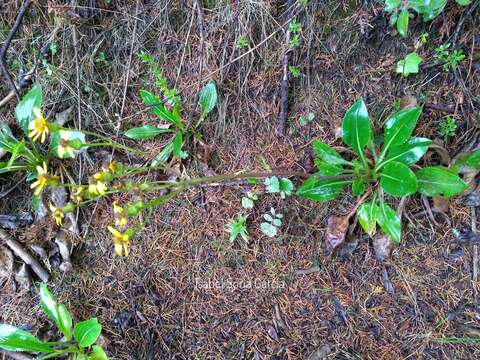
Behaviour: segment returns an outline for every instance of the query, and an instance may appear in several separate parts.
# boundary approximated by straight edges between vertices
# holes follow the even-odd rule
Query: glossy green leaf
[[[365,190],[365,183],[363,179],[356,179],[352,184],[352,194],[355,196],[359,196],[363,194]]]
[[[408,166],[402,163],[394,161],[391,161],[384,167],[381,173],[380,178],[380,183],[385,192],[391,195],[396,196],[403,196],[410,195],[416,192],[418,187],[417,180],[414,172],[408,168]]]
[[[209,81],[205,87],[202,90],[199,97],[199,103],[201,110],[201,117],[204,118],[214,109],[217,103],[218,99],[217,89],[214,81]]]
[[[95,345],[92,347],[92,351],[90,355],[90,360],[108,360],[108,358],[105,352],[101,346]]]
[[[377,211],[377,222],[381,228],[392,240],[398,244],[401,240],[401,222],[395,211],[385,202],[381,202],[379,207]]]
[[[407,165],[411,165],[415,163],[421,159],[421,158],[427,151],[432,142],[430,139],[424,138],[415,137],[410,139],[405,143],[401,145],[397,145],[391,146],[386,157],[385,162],[386,163],[390,161],[396,161],[401,162]]]
[[[348,184],[352,182],[352,180],[346,180],[342,179],[336,180],[329,180],[319,179],[314,176],[312,176],[302,183],[302,184],[297,190],[296,195],[306,197],[318,201],[323,202],[331,200],[337,197],[343,188]]]
[[[467,184],[454,172],[447,168],[440,166],[433,166],[424,168],[416,172],[418,183],[419,192],[428,196],[435,196],[433,195],[441,194],[448,197],[460,194],[467,188]]]
[[[144,125],[144,126],[133,128],[128,130],[123,134],[127,137],[131,139],[138,140],[143,140],[155,138],[157,136],[164,133],[171,132],[171,130],[163,128],[159,128],[151,125]]]
[[[59,318],[56,301],[45,283],[40,283],[40,305],[44,313],[53,321],[57,324],[59,322]]]
[[[148,91],[144,90],[140,90],[140,94],[145,104],[150,108],[152,112],[160,118],[175,125],[178,129],[183,130],[184,126],[179,116],[178,112],[176,113],[165,108],[164,104],[152,93]]]
[[[70,340],[72,336],[72,327],[73,323],[71,315],[67,309],[64,304],[59,304],[57,307],[58,314],[59,318],[59,329],[66,338],[68,340]]]
[[[345,170],[341,167],[336,165],[332,165],[321,160],[315,159],[314,162],[316,167],[318,171],[315,175],[322,176],[334,176],[342,174]]]
[[[326,144],[318,140],[313,140],[312,144],[316,157],[321,160],[331,165],[348,165],[352,163],[342,158],[341,155],[332,148]]]
[[[468,154],[468,155],[465,160],[465,165],[471,168],[478,169],[480,169],[480,149]]]
[[[466,6],[472,3],[472,0],[455,0],[457,4],[458,4],[462,6]]]
[[[344,116],[342,124],[342,137],[344,142],[348,145],[358,154],[363,154],[363,149],[370,140],[372,136],[372,131],[367,109],[363,99],[359,98],[349,109]]]
[[[0,348],[9,351],[16,351],[39,352],[49,353],[55,350],[49,345],[42,342],[37,338],[31,334],[25,331],[10,325],[4,324],[0,324]]]
[[[1,148],[8,152],[12,152],[13,149],[15,145],[19,142],[14,136],[10,128],[6,122],[0,122],[0,148]]]
[[[401,0],[386,0],[385,3],[385,11],[390,13],[391,12],[400,6],[401,2]]]
[[[384,128],[384,146],[381,153],[386,153],[390,148],[391,146],[404,144],[410,137],[415,127],[422,111],[422,107],[416,107],[414,108],[408,108],[397,112],[390,117],[387,121]]]
[[[180,159],[184,159],[188,157],[188,153],[182,150],[183,142],[183,135],[181,131],[179,131],[172,142],[173,146],[172,152],[175,157]]]
[[[15,116],[22,129],[27,136],[29,132],[28,128],[30,121],[34,119],[33,109],[34,107],[40,109],[42,104],[42,90],[40,84],[35,84],[27,93],[17,105],[15,111]]]
[[[408,33],[409,18],[409,14],[408,10],[404,9],[405,10],[402,10],[398,16],[398,18],[396,24],[398,33],[403,37],[406,37]]]
[[[87,320],[77,323],[74,328],[74,337],[77,341],[79,345],[84,348],[93,345],[96,341],[100,335],[102,327],[96,318],[91,319]]]
[[[357,212],[358,220],[361,226],[368,235],[372,236],[375,234],[376,230],[377,212],[379,211],[378,205],[373,201],[363,203],[358,209]]]

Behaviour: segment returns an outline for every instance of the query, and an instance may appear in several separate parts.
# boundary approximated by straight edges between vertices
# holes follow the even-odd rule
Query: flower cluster
[[[43,162],[42,166],[36,166],[37,175],[37,179],[36,181],[32,183],[30,187],[35,190],[33,195],[39,196],[42,191],[45,187],[47,185],[58,185],[58,177],[50,174],[48,172],[47,166],[46,162]]]

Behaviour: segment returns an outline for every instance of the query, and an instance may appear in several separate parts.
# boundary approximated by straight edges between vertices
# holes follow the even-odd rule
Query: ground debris
[[[16,271],[15,279],[19,287],[22,289],[28,290],[30,287],[32,283],[30,272],[27,265],[23,264],[17,272]]]
[[[11,251],[7,248],[3,246],[0,246],[0,278],[9,278],[13,270],[13,255]]]
[[[455,229],[454,233],[455,237],[460,244],[465,245],[480,244],[480,236],[474,232],[471,228],[466,226],[463,226],[459,229]]]
[[[387,235],[378,233],[373,239],[373,246],[376,259],[382,262],[389,258],[393,249],[395,244],[394,243]]]
[[[345,217],[329,216],[327,223],[327,227],[325,237],[325,244],[326,248],[330,255],[332,254],[335,249],[344,243],[346,235],[349,225],[349,217]]]
[[[325,343],[320,347],[310,354],[307,359],[310,360],[322,360],[332,353],[333,349],[332,350],[332,345],[328,343]]]
[[[22,226],[31,225],[33,222],[33,216],[29,213],[23,213],[25,214],[15,215],[0,215],[0,227],[5,229],[12,230],[16,229],[18,227]]]

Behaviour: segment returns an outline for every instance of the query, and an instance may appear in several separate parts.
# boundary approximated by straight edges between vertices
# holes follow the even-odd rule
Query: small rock
[[[382,262],[389,258],[393,249],[394,245],[393,241],[386,235],[382,234],[378,234],[374,237],[373,242],[373,246],[376,259]]]
[[[332,347],[331,344],[327,343],[325,344],[323,344],[320,348],[316,349],[313,353],[311,353],[307,359],[310,360],[321,360],[326,359],[328,355],[330,355],[332,351]]]

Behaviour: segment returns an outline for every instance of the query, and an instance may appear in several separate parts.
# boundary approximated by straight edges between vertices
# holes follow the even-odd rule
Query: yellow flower
[[[126,225],[128,221],[126,217],[124,215],[124,208],[118,205],[119,204],[115,201],[113,201],[113,205],[115,218],[115,225],[118,226],[124,226]]]
[[[52,213],[52,215],[56,221],[57,226],[61,226],[63,221],[64,215],[64,214],[61,208],[58,208],[54,206],[54,205],[50,203],[49,206],[50,210]]]
[[[43,162],[43,167],[39,166],[36,167],[37,173],[37,181],[31,184],[31,189],[35,188],[34,195],[39,195],[48,182],[49,177],[47,169],[47,166],[45,162]]]
[[[79,203],[82,202],[83,198],[82,199],[83,192],[85,189],[85,187],[81,185],[74,187],[74,191],[71,194],[71,198],[75,203]]]
[[[129,252],[129,249],[131,245],[131,241],[130,237],[127,233],[123,233],[123,234],[114,228],[110,226],[107,226],[108,230],[112,233],[113,237],[114,247],[115,251],[118,256],[128,256]]]
[[[111,161],[106,169],[112,173],[116,173],[115,172],[117,168],[116,162],[115,161]]]
[[[105,183],[101,181],[97,181],[96,183],[92,184],[89,185],[88,190],[91,194],[98,195],[105,195],[106,191],[107,191],[107,187]]]
[[[76,153],[74,148],[70,146],[69,141],[69,132],[67,131],[60,131],[60,141],[58,145],[57,150],[59,157],[63,159],[67,155],[73,158],[75,158]]]
[[[29,124],[29,137],[33,139],[33,141],[37,141],[40,136],[41,143],[45,142],[46,137],[49,131],[47,122],[40,110],[34,106],[33,111],[36,117]]]

